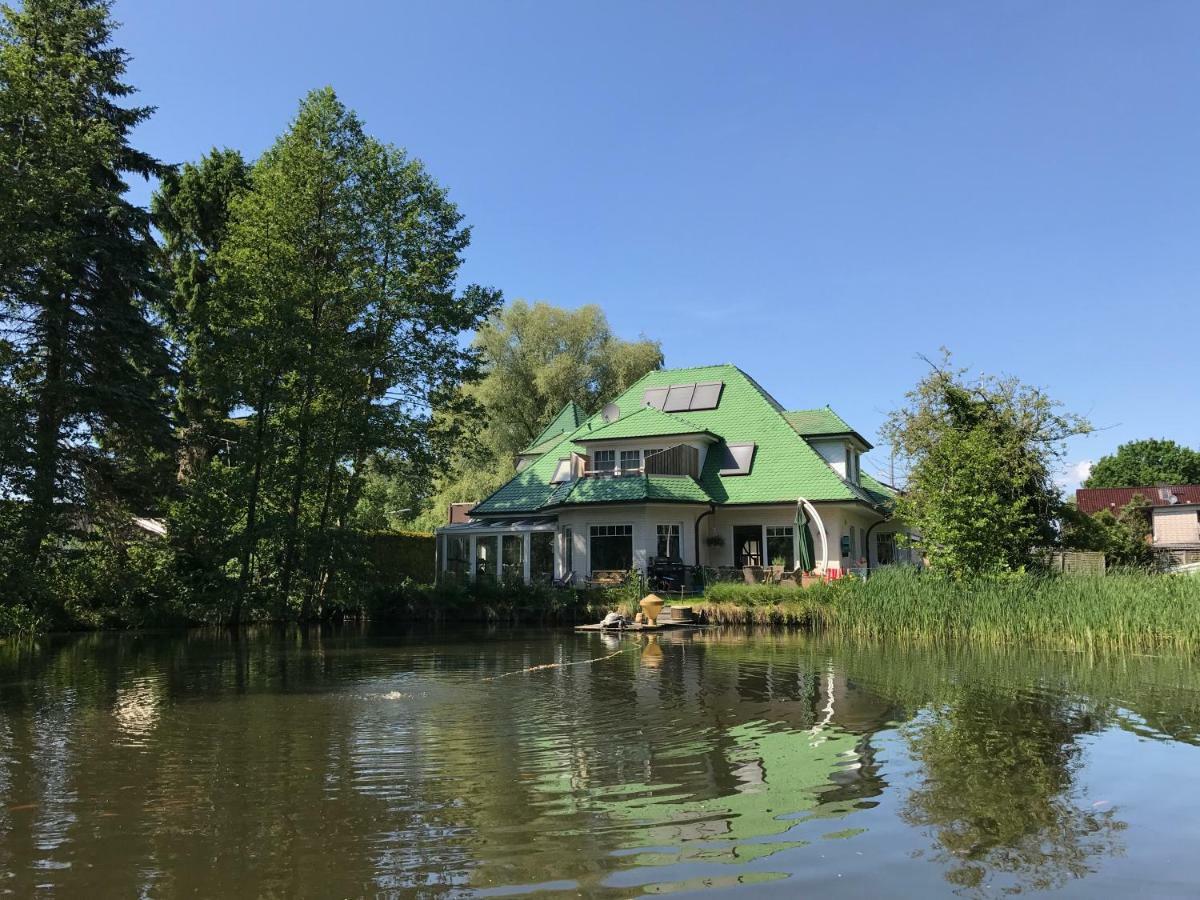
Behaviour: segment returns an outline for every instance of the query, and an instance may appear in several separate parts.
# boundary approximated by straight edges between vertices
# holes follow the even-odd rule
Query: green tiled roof
[[[546,506],[607,503],[642,502],[674,502],[706,504],[711,500],[694,479],[686,476],[636,475],[615,477],[590,477],[559,486]]]
[[[576,430],[587,417],[574,401],[570,401],[555,417],[547,427],[536,437],[526,449],[522,451],[522,455],[527,455],[539,452],[543,452],[551,446],[551,441]]]
[[[578,430],[571,438],[576,442],[614,440],[638,437],[656,437],[676,435],[710,433],[706,428],[677,415],[660,411],[655,408],[644,406],[627,415],[623,415],[615,421],[607,424],[601,420],[597,426],[592,423]]]
[[[894,502],[897,496],[897,490],[867,474],[859,472],[859,480],[861,486],[877,505],[889,508]]]
[[[815,501],[843,501],[879,505],[879,493],[845,482],[805,440],[779,404],[749,376],[731,364],[694,368],[650,372],[614,400],[622,417],[607,428],[626,423],[660,421],[652,416],[643,417],[645,389],[689,382],[722,381],[725,385],[717,409],[687,411],[688,432],[707,431],[726,443],[754,443],[757,447],[750,475],[722,477],[718,474],[723,454],[719,444],[709,449],[702,472],[696,482],[705,503],[736,504],[793,502],[799,495]],[[598,434],[605,423],[595,415],[549,448],[546,452],[473,510],[480,515],[533,512],[546,506],[576,503],[621,502],[621,499],[592,499],[593,492],[634,490],[628,486],[606,486],[622,482],[641,483],[641,478],[586,479],[567,485],[549,485],[559,458],[586,451],[573,440]],[[646,491],[668,490],[657,485],[658,476],[650,476]],[[683,417],[661,412],[663,417],[677,421]],[[848,427],[837,433],[853,433]]]
[[[853,435],[868,448],[872,446],[829,406],[815,409],[789,411],[784,413],[785,418],[798,434],[807,437],[818,437],[824,435]]]

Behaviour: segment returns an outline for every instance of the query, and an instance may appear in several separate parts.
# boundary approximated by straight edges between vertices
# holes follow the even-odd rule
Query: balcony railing
[[[696,448],[686,445],[680,445],[647,455],[642,466],[637,468],[622,468],[618,466],[602,469],[589,468],[585,463],[581,473],[583,477],[617,477],[637,475],[662,475],[699,477],[699,452]]]

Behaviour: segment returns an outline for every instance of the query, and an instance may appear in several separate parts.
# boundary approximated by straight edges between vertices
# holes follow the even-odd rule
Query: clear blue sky
[[[1107,430],[1071,444],[1070,462],[1096,458],[1126,440],[1157,435],[1200,447],[1200,8],[1195,2],[818,3],[576,2],[273,2],[117,0],[118,41],[134,56],[129,77],[159,112],[137,135],[142,147],[171,162],[189,161],[216,144],[258,155],[287,124],[304,92],[330,83],[376,135],[420,157],[449,190],[475,231],[463,276],[501,288],[507,297],[603,306],[618,334],[659,338],[670,366],[732,361],[750,372],[790,408],[831,404],[869,437],[924,369],[916,355],[949,346],[962,364],[1035,382]]]

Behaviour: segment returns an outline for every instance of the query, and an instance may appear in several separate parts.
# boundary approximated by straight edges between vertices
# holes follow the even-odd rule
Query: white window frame
[[[636,567],[637,549],[635,539],[635,524],[631,521],[624,522],[588,523],[586,534],[586,551],[585,556],[587,563],[586,571],[589,578],[593,572],[592,533],[593,528],[608,528],[623,527],[629,529],[629,535],[631,551],[631,567]]]
[[[644,467],[644,454],[642,450],[637,448],[631,449],[620,449],[618,456],[618,466],[617,470],[618,474],[623,475],[634,473],[640,473]],[[626,455],[632,455],[636,456],[637,460],[635,467],[627,470],[624,464],[624,459]]]
[[[617,450],[608,448],[610,449],[598,449],[593,451],[590,461],[590,468],[594,474],[615,474],[617,467]],[[598,457],[602,454],[611,458],[612,465],[608,468],[602,469],[598,464]]]

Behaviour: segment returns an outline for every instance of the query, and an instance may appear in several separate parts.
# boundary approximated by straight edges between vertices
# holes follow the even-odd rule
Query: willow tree
[[[330,88],[309,94],[290,127],[252,168],[250,189],[233,200],[228,232],[214,259],[221,299],[211,317],[214,343],[233,382],[235,401],[250,412],[238,448],[229,457],[246,471],[243,537],[239,557],[238,594],[231,616],[236,622],[252,580],[271,591],[279,605],[294,605],[304,619],[318,612],[336,580],[347,517],[360,488],[366,459],[376,452],[403,453],[425,466],[441,449],[430,411],[438,398],[452,395],[474,371],[478,356],[459,337],[489,315],[498,303],[498,293],[474,285],[457,292],[456,277],[470,235],[454,205],[417,160],[366,135],[357,117],[343,106]],[[270,545],[267,562],[254,572],[260,541]]]
[[[110,43],[113,26],[104,0],[27,0],[19,10],[5,5],[0,33],[0,241],[0,312],[3,316],[9,395],[21,438],[6,472],[14,492],[28,498],[20,531],[21,550],[27,565],[37,563],[47,538],[57,527],[62,501],[81,499],[86,486],[106,485],[125,466],[147,461],[154,448],[163,449],[167,438],[164,398],[160,385],[167,364],[161,337],[147,313],[156,288],[149,214],[126,199],[126,176],[160,176],[164,167],[129,142],[132,131],[151,114],[151,108],[121,104],[133,89],[123,81],[127,55]]]
[[[436,491],[412,495],[412,507],[427,506],[418,523],[427,527],[443,523],[449,502],[480,500],[512,474],[514,457],[534,440],[569,401],[591,414],[647,373],[663,366],[661,343],[643,336],[631,341],[615,335],[601,307],[592,304],[569,310],[544,302],[528,303],[518,299],[491,317],[475,336],[474,345],[482,361],[484,376],[460,392],[458,408],[441,410],[440,420],[457,433],[452,466],[437,482]],[[404,467],[384,459],[381,472],[400,471],[386,478],[404,477]],[[377,510],[363,510],[365,514],[378,517]]]

